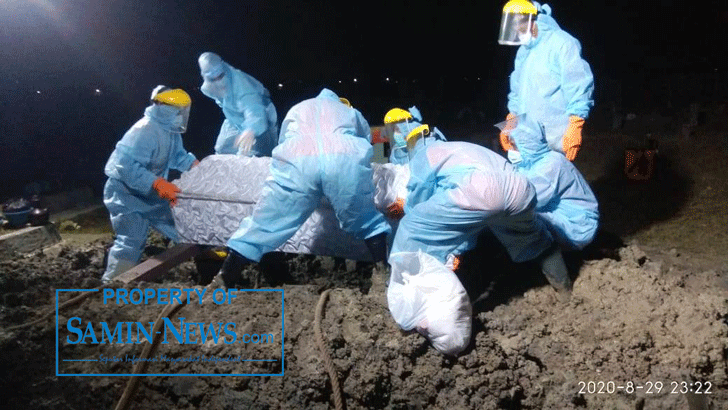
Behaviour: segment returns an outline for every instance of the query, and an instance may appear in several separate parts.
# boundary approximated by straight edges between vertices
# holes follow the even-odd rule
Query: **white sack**
[[[469,345],[472,328],[472,307],[467,293],[454,272],[430,255],[419,252],[401,252],[390,255],[391,275],[387,295],[389,310],[399,326],[405,330],[415,329],[426,337],[438,351],[450,355],[456,355]]]

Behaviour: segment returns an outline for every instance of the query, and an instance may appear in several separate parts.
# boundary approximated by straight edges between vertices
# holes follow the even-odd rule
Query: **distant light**
[[[481,77],[477,77],[477,80],[480,81],[481,79]]]
[[[390,81],[390,78],[388,77],[384,80],[388,82]]]
[[[41,94],[41,91],[39,90],[36,91],[37,94]]]
[[[343,82],[340,80],[337,82],[340,84]]]
[[[102,95],[102,91],[100,89],[96,88],[94,91],[94,95],[97,96],[98,96]]]
[[[282,89],[283,88],[283,84],[282,83],[278,83],[278,89]]]
[[[357,78],[354,78],[353,81],[354,82],[356,83],[357,82]]]

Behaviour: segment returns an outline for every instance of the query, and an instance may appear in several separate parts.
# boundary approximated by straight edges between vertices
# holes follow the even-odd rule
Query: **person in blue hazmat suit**
[[[589,65],[581,56],[581,46],[578,40],[560,28],[552,16],[550,6],[524,0],[511,0],[504,6],[498,42],[504,45],[519,45],[515,60],[514,69],[510,76],[510,91],[508,95],[508,120],[525,113],[544,125],[549,149],[564,153],[567,159],[574,160],[582,144],[582,130],[593,104],[594,79]],[[512,148],[505,133],[500,134],[501,145],[506,152]]]
[[[516,127],[508,133],[514,150],[508,151],[509,161],[515,166],[517,171],[526,177],[534,185],[537,200],[536,211],[537,215],[542,218],[557,241],[567,250],[581,250],[595,238],[599,223],[598,202],[587,182],[575,166],[560,153],[548,149],[543,125],[531,119],[526,115],[518,116]],[[504,129],[504,122],[498,125]]]
[[[373,152],[370,127],[359,111],[353,108],[331,90],[323,89],[317,97],[300,102],[289,110],[282,124],[279,144],[273,151],[269,177],[251,216],[245,218],[227,243],[228,253],[220,272],[226,287],[249,286],[249,280],[242,275],[242,269],[252,261],[259,262],[263,254],[274,250],[295,234],[318,206],[324,196],[331,204],[342,229],[364,240],[375,262],[383,263],[387,256],[386,238],[391,229],[381,213],[375,208],[373,174],[371,163]]]
[[[552,286],[562,295],[569,295],[572,285],[560,249],[543,223],[535,216],[536,197],[533,185],[512,166],[505,158],[486,148],[472,143],[439,141],[428,137],[429,127],[425,123],[405,136],[410,157],[410,177],[404,215],[400,221],[393,243],[391,253],[421,251],[434,257],[452,269],[457,269],[458,256],[475,247],[479,233],[488,228],[504,246],[514,263],[538,259],[544,274]]]
[[[398,165],[407,165],[409,162],[409,155],[405,138],[408,135],[414,130],[423,128],[422,116],[419,110],[414,106],[406,110],[399,108],[395,108],[391,109],[385,114],[383,136],[390,141],[391,150],[389,162]],[[404,214],[404,205],[406,198],[397,198],[396,202],[392,203],[386,210],[386,215],[393,220],[401,219]],[[430,137],[443,141],[447,140],[441,131],[436,126],[428,132]]]
[[[205,52],[200,55],[198,62],[203,80],[200,90],[203,94],[212,99],[220,106],[225,116],[215,146],[215,154],[235,154],[249,156],[270,156],[273,149],[276,145],[278,137],[277,118],[277,112],[271,100],[269,91],[256,79],[222,60],[220,56],[211,52]]]
[[[105,173],[108,178],[104,190],[104,203],[110,214],[111,223],[115,233],[115,240],[109,251],[107,267],[101,281],[108,282],[138,263],[145,245],[150,225],[168,238],[174,241],[177,237],[170,206],[176,204],[179,188],[167,181],[170,169],[185,171],[198,164],[196,157],[185,150],[181,136],[186,130],[191,104],[190,96],[182,89],[173,89],[160,85],[154,89],[151,95],[151,105],[145,109],[144,116],[131,127],[117,144],[105,166]]]
[[[418,108],[414,106],[406,110],[399,108],[394,108],[390,110],[385,114],[384,121],[385,126],[383,136],[389,140],[391,149],[389,162],[398,165],[406,165],[409,161],[409,156],[407,152],[405,137],[410,131],[422,125],[422,116]],[[430,132],[431,136],[444,141],[446,139],[442,133],[435,127]]]

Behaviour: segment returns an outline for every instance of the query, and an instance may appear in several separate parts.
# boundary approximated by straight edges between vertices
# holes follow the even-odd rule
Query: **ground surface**
[[[641,138],[613,133],[591,133],[576,163],[599,197],[603,230],[595,244],[583,253],[567,255],[576,282],[571,302],[560,303],[533,266],[510,264],[500,251],[484,246],[467,263],[463,279],[474,301],[487,288],[488,296],[477,301],[472,344],[459,358],[446,358],[434,351],[420,335],[401,333],[389,315],[384,294],[386,278],[365,264],[344,263],[330,259],[273,255],[266,267],[290,274],[279,287],[285,290],[285,376],[253,376],[145,377],[130,408],[192,409],[196,408],[323,409],[332,407],[331,386],[315,341],[314,308],[323,289],[332,289],[321,328],[338,373],[347,409],[397,408],[566,409],[724,409],[728,403],[728,272],[727,147],[724,134],[699,129],[691,140],[661,135],[658,171],[649,183],[630,182],[623,177],[623,148],[643,144]],[[77,221],[82,229],[62,232],[64,244],[34,255],[0,262],[0,360],[4,408],[45,409],[114,408],[125,387],[129,377],[60,377],[55,375],[55,318],[25,329],[13,330],[13,326],[33,320],[55,305],[55,289],[92,288],[100,285],[104,251],[112,239],[102,213]],[[240,332],[269,333],[280,339],[280,297],[273,293],[244,296],[244,303],[217,306],[211,303],[187,306],[174,318],[203,323],[235,321]],[[92,322],[155,321],[164,305],[104,305],[99,297],[61,311],[61,324],[76,315]],[[280,357],[280,346],[208,344],[162,345],[157,353],[175,357],[206,356]],[[281,365],[269,362],[210,364],[184,363],[149,363],[151,373],[279,373]],[[145,344],[74,345],[61,340],[60,354],[78,359],[140,355]],[[133,285],[146,288],[193,287],[197,267],[190,261],[172,270],[162,283]],[[99,363],[71,362],[61,369],[70,373],[99,372]],[[127,373],[131,366],[113,362],[102,369],[111,373]],[[166,245],[156,237],[149,243],[148,254],[158,253]]]

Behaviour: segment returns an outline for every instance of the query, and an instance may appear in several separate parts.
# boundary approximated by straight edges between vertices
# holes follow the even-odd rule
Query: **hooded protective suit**
[[[598,203],[587,182],[573,164],[561,154],[548,149],[542,125],[524,117],[518,119],[518,126],[509,134],[520,154],[520,161],[515,164],[517,171],[526,177],[533,185],[536,191],[537,202],[536,211],[537,215],[544,220],[548,228],[562,246],[571,249],[582,249],[592,241],[597,231],[599,218]]]
[[[255,141],[250,151],[244,154],[250,156],[270,156],[273,148],[276,146],[278,137],[277,118],[277,112],[271,100],[269,91],[256,79],[240,70],[231,66],[214,53],[206,52],[201,55],[198,60],[204,82],[201,87],[202,93],[211,98],[221,107],[226,118],[221,127],[215,146],[215,154],[237,154],[239,149],[235,145],[236,140],[243,132],[248,131],[254,135]]]
[[[392,253],[422,251],[433,256],[443,263],[447,263],[449,258],[473,248],[482,229],[489,228],[505,247],[514,261],[520,262],[536,258],[553,243],[551,236],[534,214],[536,203],[534,188],[525,177],[515,172],[511,164],[499,155],[481,146],[464,142],[447,142],[421,137],[413,149],[410,164],[411,175],[408,186],[409,195],[405,207],[405,215],[400,222],[392,247]]]
[[[244,219],[240,227],[227,243],[228,247],[250,260],[259,261],[262,255],[277,248],[293,235],[320,204],[322,197],[326,197],[333,207],[342,229],[362,239],[367,239],[382,233],[388,233],[392,230],[384,217],[375,207],[373,198],[374,188],[372,177],[371,159],[373,152],[370,128],[360,112],[343,104],[334,92],[325,89],[315,98],[303,101],[290,109],[283,122],[279,145],[272,151],[271,174],[262,192],[261,198],[251,216]]]
[[[170,169],[188,171],[195,161],[195,156],[184,149],[178,123],[179,109],[167,105],[155,104],[146,108],[144,115],[118,142],[107,163],[104,170],[108,178],[104,190],[104,202],[110,214],[111,223],[116,235],[114,243],[109,251],[108,264],[102,280],[108,281],[138,263],[143,251],[150,225],[169,238],[175,241],[177,236],[169,202],[159,197],[152,187],[155,180],[161,177],[166,179]]]
[[[594,103],[593,99],[594,81],[590,66],[581,56],[581,46],[579,41],[561,29],[551,15],[551,7],[534,2],[539,12],[537,19],[538,34],[527,43],[519,47],[515,59],[514,70],[510,76],[510,92],[508,96],[508,111],[516,115],[527,114],[545,126],[547,143],[551,149],[563,153],[563,137],[569,125],[570,115],[586,120]]]

